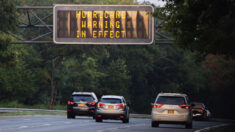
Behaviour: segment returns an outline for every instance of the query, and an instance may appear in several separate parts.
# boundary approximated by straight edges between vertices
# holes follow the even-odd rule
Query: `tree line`
[[[218,37],[208,36],[213,34],[208,33],[212,27],[210,27],[211,18],[215,19],[213,15],[207,19],[203,19],[200,15],[195,16],[196,11],[210,11],[205,2],[210,2],[211,6],[217,7],[219,3],[202,0],[196,2],[190,1],[185,2],[168,0],[165,7],[153,14],[156,18],[167,21],[167,25],[163,29],[175,39],[174,45],[160,45],[156,44],[144,46],[137,46],[133,45],[125,46],[116,45],[114,46],[72,45],[13,45],[9,43],[15,40],[7,33],[18,31],[23,29],[17,29],[17,19],[16,5],[49,5],[54,3],[101,4],[136,4],[131,0],[101,0],[97,1],[75,0],[66,1],[62,0],[53,1],[33,0],[16,0],[15,2],[6,0],[0,1],[0,88],[0,104],[8,103],[13,101],[30,106],[41,104],[52,105],[53,104],[66,105],[67,100],[73,91],[91,91],[96,93],[98,97],[107,94],[123,95],[129,103],[132,112],[137,113],[150,113],[151,109],[151,104],[159,92],[176,92],[185,93],[189,95],[191,101],[204,102],[215,117],[219,117],[234,118],[232,107],[235,102],[232,98],[235,92],[234,87],[234,71],[235,63],[232,48],[221,48],[222,42],[230,45],[235,41],[229,36],[235,30],[230,31],[224,30],[228,28],[222,26],[216,29],[218,33],[224,31],[228,34],[228,36],[215,35]],[[227,15],[226,12],[224,14],[220,13],[218,26],[221,20],[228,21],[233,20],[222,15]],[[197,31],[205,26],[205,30]],[[197,8],[203,3],[203,8]],[[197,29],[190,28],[191,25]],[[164,14],[167,10],[169,14]],[[194,20],[199,18],[203,20]],[[226,41],[220,41],[226,38]],[[173,8],[174,4],[177,8]],[[234,15],[233,11],[230,15]],[[181,23],[177,23],[180,19]]]

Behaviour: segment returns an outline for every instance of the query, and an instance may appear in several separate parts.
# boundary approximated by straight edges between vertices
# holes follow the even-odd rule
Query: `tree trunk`
[[[54,92],[55,88],[54,83],[54,78],[55,64],[55,58],[52,59],[51,72],[51,91],[50,100],[50,104],[49,109],[53,109],[54,101]]]

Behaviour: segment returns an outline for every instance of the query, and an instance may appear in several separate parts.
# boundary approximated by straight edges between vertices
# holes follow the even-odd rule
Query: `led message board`
[[[154,10],[153,6],[147,5],[55,5],[53,11],[53,25],[54,29],[53,36],[53,40],[55,44],[152,44],[154,39],[154,19],[151,14]]]

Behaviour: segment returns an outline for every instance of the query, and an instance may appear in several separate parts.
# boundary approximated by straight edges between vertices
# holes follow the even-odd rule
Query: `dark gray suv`
[[[73,92],[72,95],[67,103],[67,118],[75,118],[76,115],[86,115],[93,116],[94,118],[94,113],[96,104],[98,101],[96,96],[95,93],[91,92]]]

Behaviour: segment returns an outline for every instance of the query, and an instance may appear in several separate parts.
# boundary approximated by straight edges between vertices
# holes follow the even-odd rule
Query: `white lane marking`
[[[26,121],[30,120],[32,119],[23,119]]]
[[[220,127],[227,126],[229,124],[222,124],[214,126],[201,129],[194,131],[195,132],[200,132],[212,129]]]
[[[20,128],[18,129],[28,128],[28,126],[21,126],[17,128]]]
[[[49,124],[44,124],[41,126],[51,126],[51,124],[47,123]]]
[[[73,122],[63,122],[66,124],[71,124]]]

